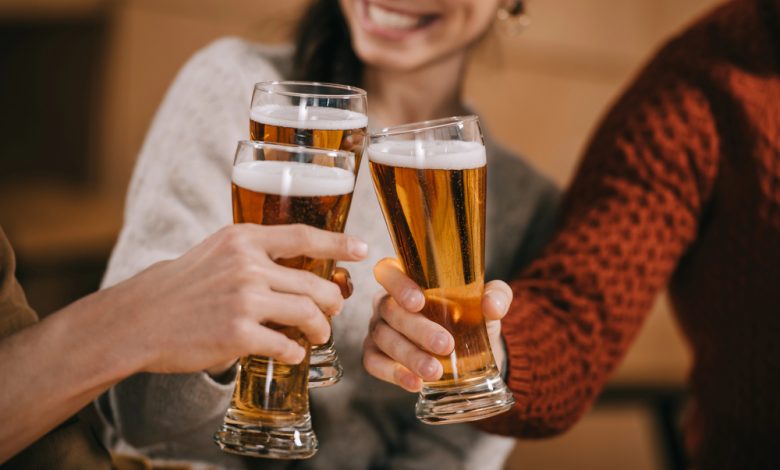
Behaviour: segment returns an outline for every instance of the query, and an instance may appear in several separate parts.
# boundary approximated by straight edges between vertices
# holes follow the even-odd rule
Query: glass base
[[[294,459],[306,459],[311,457],[317,452],[318,442],[315,434],[311,426],[311,420],[308,414],[304,422],[294,425],[279,426],[255,425],[242,425],[235,423],[224,423],[214,436],[215,442],[223,451],[244,456],[289,460]]]
[[[417,418],[425,423],[434,425],[464,422],[479,420],[503,413],[511,409],[515,402],[512,394],[497,372],[493,375],[475,382],[468,382],[458,385],[451,385],[444,387],[431,387],[424,385],[417,402],[415,410]]]
[[[308,384],[309,388],[315,388],[331,386],[339,382],[344,373],[331,337],[326,344],[312,347],[310,361]]]

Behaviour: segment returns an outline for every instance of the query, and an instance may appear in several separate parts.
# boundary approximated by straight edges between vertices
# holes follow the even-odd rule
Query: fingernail
[[[297,352],[295,362],[293,363],[298,364],[304,359],[306,352],[303,347],[298,346],[296,352]]]
[[[356,257],[365,257],[368,252],[368,245],[364,242],[354,237],[348,237],[348,249],[351,254]]]
[[[436,360],[432,359],[427,359],[420,368],[420,372],[423,377],[432,379],[436,378],[437,372],[438,372],[439,364]]]
[[[508,300],[505,295],[499,292],[495,292],[491,291],[486,294],[486,296],[493,304],[497,311],[503,313],[507,311],[508,305]]]
[[[407,374],[403,374],[400,379],[402,386],[408,390],[416,390],[418,387],[418,382],[416,378]]]
[[[342,294],[345,299],[350,297],[352,294],[354,290],[354,286],[351,280],[351,276],[346,276],[346,280],[344,288],[342,292]]]
[[[424,297],[422,293],[418,289],[410,288],[406,289],[402,295],[402,301],[405,307],[412,309],[414,309],[424,303]]]
[[[431,352],[441,355],[444,355],[450,352],[450,343],[448,335],[440,332],[433,335],[431,342]]]

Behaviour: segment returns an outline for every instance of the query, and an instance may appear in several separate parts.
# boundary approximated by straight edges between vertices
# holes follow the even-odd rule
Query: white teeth
[[[420,23],[421,17],[417,16],[412,16],[388,10],[373,4],[368,4],[368,16],[374,23],[381,27],[397,29],[411,29],[415,27]]]

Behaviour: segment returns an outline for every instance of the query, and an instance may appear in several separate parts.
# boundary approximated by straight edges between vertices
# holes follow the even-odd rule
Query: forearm
[[[610,113],[595,136],[565,198],[560,229],[541,256],[512,285],[516,297],[502,325],[509,361],[508,383],[519,403],[511,412],[484,425],[491,430],[520,437],[541,437],[566,430],[586,411],[621,360],[657,296],[666,285],[689,246],[696,240],[700,215],[706,209],[718,167],[717,132],[705,97],[687,82],[676,78],[676,68],[657,63],[633,86]],[[678,116],[688,116],[688,123],[680,123]],[[713,145],[698,146],[703,141]]]
[[[0,390],[0,419],[5,425],[0,428],[0,462],[5,461],[83,407],[107,388],[140,367],[140,358],[137,352],[131,351],[132,344],[127,340],[126,329],[117,327],[106,321],[105,302],[96,294],[77,302],[52,315],[40,323],[30,327],[0,342],[0,376],[5,378],[4,386]]]

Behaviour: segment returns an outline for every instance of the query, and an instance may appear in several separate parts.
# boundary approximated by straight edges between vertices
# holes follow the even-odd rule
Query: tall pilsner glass
[[[250,109],[250,136],[252,140],[348,151],[354,153],[356,158],[356,168],[360,168],[360,163],[367,140],[367,99],[365,90],[350,86],[312,82],[276,81],[256,83]],[[326,344],[312,348],[309,384],[312,388],[332,385],[340,380],[343,373],[332,338]]]
[[[426,303],[421,313],[445,328],[454,336],[455,346],[451,355],[438,357],[445,372],[440,380],[424,383],[416,407],[416,417],[429,424],[442,424],[478,420],[504,412],[512,407],[514,399],[502,379],[491,351],[481,306],[484,283],[484,255],[486,188],[486,154],[477,116],[466,116],[423,122],[385,129],[372,135],[368,153],[373,181],[395,249],[410,277],[423,288]]]
[[[238,146],[232,173],[233,222],[269,225],[300,223],[335,232],[342,232],[346,222],[355,182],[355,156],[350,152],[313,149],[295,146],[248,141],[241,141]],[[250,356],[241,358],[238,377],[233,397],[222,426],[213,437],[222,450],[243,455],[284,459],[310,458],[317,450],[317,440],[311,425],[308,390],[310,343],[297,328],[268,324],[305,347],[307,354],[303,361],[296,365],[281,363],[268,357]],[[304,269],[327,279],[332,276],[334,261],[300,257],[277,260],[279,264],[293,268]]]

